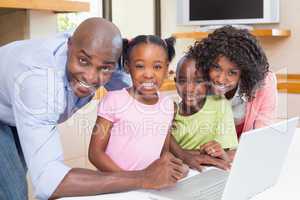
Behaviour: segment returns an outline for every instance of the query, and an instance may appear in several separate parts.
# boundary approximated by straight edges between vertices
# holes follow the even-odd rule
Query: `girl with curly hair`
[[[231,26],[226,26],[217,29],[206,38],[200,41],[197,41],[189,51],[191,51],[198,56],[197,61],[197,67],[205,70],[210,79],[213,93],[223,95],[231,101],[235,124],[238,137],[244,132],[254,129],[269,125],[276,117],[277,97],[276,77],[269,69],[269,64],[266,56],[262,48],[256,38],[250,34],[248,30],[242,29],[237,29]]]

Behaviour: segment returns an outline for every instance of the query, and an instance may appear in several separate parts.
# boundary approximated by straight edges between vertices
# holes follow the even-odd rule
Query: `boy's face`
[[[207,90],[207,83],[204,78],[202,72],[196,69],[196,63],[194,59],[183,58],[183,60],[178,64],[178,68],[176,78],[175,80],[176,84],[177,91],[182,100],[182,103],[189,107],[194,107],[196,106],[205,98]]]

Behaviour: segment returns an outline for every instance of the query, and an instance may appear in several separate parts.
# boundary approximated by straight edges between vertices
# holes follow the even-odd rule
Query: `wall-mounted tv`
[[[215,25],[238,24],[250,24],[273,23],[279,23],[279,0],[177,0],[177,19],[178,25]]]

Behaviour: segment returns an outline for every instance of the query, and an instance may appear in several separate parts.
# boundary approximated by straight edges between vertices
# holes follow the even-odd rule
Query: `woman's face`
[[[226,57],[221,55],[214,62],[210,68],[209,73],[210,78],[212,82],[212,87],[215,94],[224,95],[228,92],[234,89],[236,89],[240,80],[241,75],[241,71],[236,64],[232,62]]]

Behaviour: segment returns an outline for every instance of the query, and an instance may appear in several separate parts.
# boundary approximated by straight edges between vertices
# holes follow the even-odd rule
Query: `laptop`
[[[249,199],[259,193],[260,193],[274,185],[279,177],[282,168],[288,153],[289,147],[292,141],[298,122],[298,117],[280,122],[267,127],[253,130],[242,134],[238,148],[230,172],[227,172],[219,169],[213,168],[179,182],[174,187],[158,190],[151,190],[149,198],[155,200],[155,199],[160,200],[218,200],[244,200]]]

